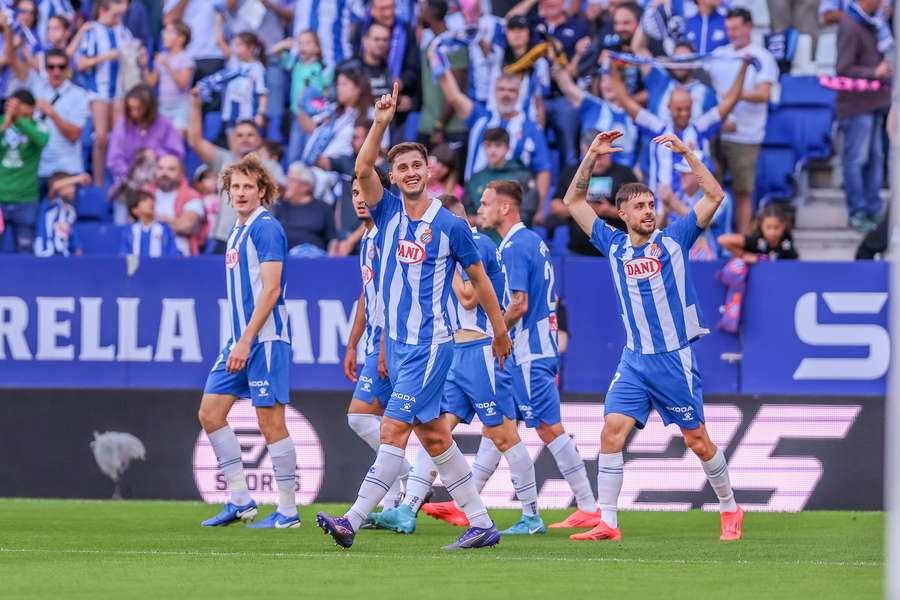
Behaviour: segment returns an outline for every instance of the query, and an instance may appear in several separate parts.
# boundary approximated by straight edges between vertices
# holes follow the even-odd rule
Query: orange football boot
[[[561,522],[550,524],[549,528],[592,528],[597,526],[601,521],[601,512],[589,513],[578,509]]]
[[[453,501],[436,503],[427,503],[421,506],[421,510],[430,516],[436,519],[445,521],[455,526],[468,527],[469,522],[464,512],[459,510]]]
[[[611,527],[601,520],[592,530],[571,535],[569,540],[578,541],[597,541],[601,540],[622,541],[622,535],[620,529]]]
[[[720,540],[725,541],[734,541],[742,539],[742,525],[744,517],[744,512],[739,505],[736,511],[732,512],[725,512],[721,513],[721,531]]]

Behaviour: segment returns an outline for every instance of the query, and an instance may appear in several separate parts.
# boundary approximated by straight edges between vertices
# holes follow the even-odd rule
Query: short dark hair
[[[34,107],[36,103],[35,99],[33,95],[27,88],[21,88],[14,91],[11,95],[12,98],[14,98],[23,104],[30,107]]]
[[[263,145],[267,152],[273,157],[275,161],[280,163],[283,158],[284,154],[284,150],[283,146],[279,143],[271,139],[263,139]]]
[[[438,199],[441,203],[443,208],[448,209],[462,203],[455,195],[449,193],[445,193],[438,196]]]
[[[186,23],[181,20],[177,20],[171,23],[173,28],[176,32],[178,34],[184,38],[184,47],[191,43],[192,36],[192,30]]]
[[[445,19],[449,8],[447,0],[426,0],[425,4],[428,6],[432,16],[436,19],[441,20]]]
[[[134,213],[135,210],[142,200],[147,199],[155,200],[154,194],[146,190],[140,189],[135,190],[130,190],[126,193],[125,198],[127,208],[129,216],[136,219],[137,218]]]
[[[375,166],[374,170],[383,188],[387,190],[391,187],[391,183],[387,173]],[[354,173],[351,179],[351,184],[358,179],[357,175]]]
[[[514,180],[499,179],[491,181],[487,184],[485,189],[493,189],[496,194],[505,196],[513,201],[519,208],[522,203],[524,192],[520,183]]]
[[[64,29],[68,31],[71,27],[71,23],[68,18],[62,15],[53,15],[48,18],[48,22],[51,20],[55,19],[61,23]]]
[[[47,50],[44,56],[44,65],[46,68],[47,62],[50,58],[55,58],[60,59],[64,61],[67,68],[69,64],[69,58],[67,54],[64,50],[56,48],[52,48]]]
[[[647,194],[653,197],[654,195],[652,189],[641,183],[626,183],[621,186],[616,196],[616,207],[620,208],[627,202],[636,197]]]
[[[729,10],[726,15],[726,19],[737,18],[741,18],[744,23],[747,24],[752,25],[753,21],[751,12],[745,8],[741,7],[736,7]]]
[[[389,163],[393,165],[395,158],[401,154],[409,152],[418,152],[427,163],[428,158],[427,151],[424,145],[413,142],[403,142],[392,147],[389,151],[387,155]]]
[[[510,137],[508,131],[500,127],[494,127],[485,130],[483,138],[483,143],[500,143],[509,146],[510,144]]]
[[[235,128],[245,125],[251,127],[255,130],[258,135],[261,135],[261,130],[258,124],[254,120],[250,119],[240,119],[235,124]]]
[[[637,21],[640,22],[644,12],[640,5],[636,2],[630,1],[619,5],[616,10],[623,9],[627,10],[632,13]]]

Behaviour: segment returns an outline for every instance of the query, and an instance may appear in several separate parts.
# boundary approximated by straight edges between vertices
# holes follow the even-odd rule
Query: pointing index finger
[[[391,96],[394,105],[396,105],[398,97],[399,91],[399,82],[395,81],[393,85],[393,88]]]

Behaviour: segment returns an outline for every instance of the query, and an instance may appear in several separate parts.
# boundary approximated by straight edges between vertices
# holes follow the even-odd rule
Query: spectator
[[[115,182],[126,175],[138,151],[147,148],[154,150],[157,156],[172,154],[183,160],[185,152],[182,137],[168,119],[159,114],[156,99],[151,88],[145,84],[140,84],[129,91],[125,98],[125,113],[119,120],[112,132],[107,159],[107,167]]]
[[[707,54],[720,47],[728,44],[726,28],[726,12],[721,6],[721,0],[697,0],[697,14],[687,19],[685,23],[684,39],[692,45],[698,54]],[[779,31],[784,30],[775,27],[773,22],[773,31]],[[800,0],[797,4],[808,3],[808,0]],[[769,0],[770,5],[781,0]]]
[[[476,104],[460,91],[455,79],[447,72],[440,79],[442,88],[448,100],[454,107],[458,115],[466,119],[466,124],[470,131],[468,152],[465,173],[466,180],[489,165],[483,143],[486,129],[499,127],[505,129],[516,142],[515,147],[509,147],[506,158],[519,160],[535,175],[538,199],[534,220],[534,224],[542,224],[544,216],[544,202],[549,192],[550,178],[549,152],[544,135],[538,126],[517,110],[519,87],[519,77],[504,74],[496,80],[495,89],[498,108],[493,112]]]
[[[314,178],[309,168],[301,162],[295,162],[289,168],[287,174],[287,184],[283,200],[275,205],[274,214],[284,227],[291,256],[313,257],[336,254],[339,240],[336,233],[333,208],[313,196]]]
[[[183,21],[173,21],[165,27],[162,33],[162,43],[165,51],[154,56],[153,68],[149,69],[145,59],[142,64],[144,81],[153,88],[159,85],[158,93],[159,113],[170,121],[183,137],[186,133],[190,109],[190,90],[194,72],[195,63],[185,49],[191,40],[192,34],[191,30]]]
[[[519,96],[519,111],[543,127],[545,123],[544,106],[544,97],[550,95],[550,64],[544,56],[531,60],[527,55],[531,45],[531,33],[527,19],[523,16],[513,16],[507,23],[505,39],[506,43],[501,59],[494,65],[491,81],[495,80],[503,71],[521,75],[522,79]],[[496,109],[496,98],[491,94],[489,108]]]
[[[503,52],[504,26],[503,20],[489,13],[484,15],[479,0],[460,0],[459,4],[462,20],[450,28],[457,39],[461,39],[466,45],[468,57],[468,87],[470,96],[480,104],[490,103],[494,80],[493,65],[501,60]]]
[[[587,201],[596,214],[612,226],[625,231],[625,223],[619,218],[614,199],[620,187],[627,183],[636,183],[637,179],[631,169],[614,161],[615,154],[603,154],[595,163],[588,190]],[[552,224],[565,223],[569,230],[568,250],[574,254],[590,256],[601,256],[588,237],[570,216],[562,198],[574,179],[577,171],[577,165],[571,165],[561,173],[551,205]],[[581,143],[581,153],[585,155],[599,131],[589,130],[582,134]]]
[[[264,49],[259,39],[251,32],[242,32],[235,37],[232,44],[233,49],[226,53],[228,59],[227,68],[216,75],[222,79],[224,90],[222,97],[222,120],[226,127],[226,132],[241,120],[254,120],[260,128],[264,126],[268,90],[265,81],[265,67],[261,61],[265,60],[263,53]]]
[[[428,57],[430,52],[447,37],[447,26],[445,22],[448,7],[447,0],[425,0],[420,16],[420,23],[430,35],[423,33],[422,54],[420,59],[422,88],[422,105],[417,128],[417,141],[430,149],[444,142],[464,145],[468,135],[464,121],[455,112],[454,108],[447,102],[440,85],[435,82],[431,62]],[[465,47],[457,46],[448,47],[445,52],[450,68],[459,85],[466,85],[468,75],[469,55]]]
[[[886,60],[893,60],[892,53],[894,45],[892,24],[890,18],[894,0],[883,0],[875,15],[868,19],[869,24],[875,28],[878,41],[878,48]],[[834,25],[838,24],[844,13],[848,13],[854,0],[821,0],[818,11],[819,18],[824,25]],[[858,15],[858,11],[853,11]]]
[[[663,120],[640,106],[634,98],[628,95],[617,69],[613,70],[612,82],[617,96],[642,132],[650,138],[666,134],[674,134],[695,150],[700,150],[706,158],[710,156],[710,140],[734,108],[741,96],[749,61],[744,60],[728,92],[718,105],[695,119],[691,118],[693,101],[687,90],[677,89],[670,94],[668,106],[671,119]],[[657,193],[663,184],[678,192],[680,183],[678,175],[673,169],[678,160],[665,145],[653,144],[650,149],[649,171],[645,178],[645,184]]]
[[[791,27],[795,28],[801,33],[811,35],[815,41],[819,31],[819,26],[817,18],[817,12],[821,0],[767,0],[771,27],[773,32],[781,32]]]
[[[229,150],[224,150],[203,138],[203,121],[199,91],[195,88],[191,93],[192,107],[189,121],[187,141],[189,145],[202,161],[208,165],[214,173],[218,173],[231,164],[238,161],[245,155],[259,150],[262,144],[259,127],[255,122],[250,120],[239,122],[228,136]],[[236,214],[228,202],[227,195],[220,202],[218,216],[212,226],[210,237],[216,242],[213,249],[216,253],[224,254],[227,241],[236,221]],[[261,161],[279,185],[283,184],[284,174],[280,165],[267,160]],[[220,189],[220,195],[226,193]]]
[[[33,74],[31,78],[33,92],[36,99],[36,108],[39,113],[38,119],[48,131],[49,140],[42,153],[37,175],[44,180],[55,173],[80,173],[85,171],[83,160],[81,137],[83,129],[88,122],[90,96],[85,89],[72,83],[67,77],[69,70],[69,59],[64,51],[55,48],[48,51],[44,56],[44,75]]]
[[[668,108],[669,100],[673,91],[678,88],[685,89],[692,96],[692,118],[698,118],[704,113],[716,106],[718,102],[715,91],[708,85],[695,77],[699,70],[687,69],[664,69],[644,64],[641,68],[644,83],[648,93],[648,100],[647,107],[648,111],[665,120],[671,118]],[[690,43],[680,42],[675,45],[672,56],[684,56],[694,53],[694,48]]]
[[[878,49],[877,29],[869,20],[876,14],[880,0],[859,0],[851,5],[849,12],[842,15],[838,25],[838,42],[836,74],[845,77],[881,80],[881,88],[874,92],[837,91],[836,113],[844,144],[842,156],[843,177],[851,226],[858,231],[867,232],[875,228],[880,220],[882,206],[879,194],[883,178],[884,160],[882,135],[886,113],[890,105],[892,68]]]
[[[757,228],[752,234],[746,235],[739,233],[724,234],[718,238],[719,244],[736,258],[742,258],[749,263],[754,263],[760,260],[797,259],[798,255],[794,246],[791,231],[790,222],[780,207],[774,204],[769,204],[764,209],[759,219]]]
[[[43,47],[57,47],[54,39],[54,35],[51,31],[54,26],[53,21],[55,17],[62,18],[65,25],[65,29],[69,30],[69,24],[74,21],[76,14],[70,0],[42,0],[37,3],[38,12],[37,21],[37,35]]]
[[[96,185],[103,185],[105,178],[105,169],[114,113],[113,104],[122,99],[117,94],[117,77],[120,55],[124,47],[133,39],[131,33],[123,26],[123,19],[127,6],[126,0],[95,0],[96,19],[87,24],[80,40],[76,63],[78,71],[82,74],[88,90],[92,93],[91,102],[91,109],[94,132],[94,142],[92,156],[93,179]]]
[[[15,91],[6,101],[3,121],[0,125],[0,207],[5,223],[4,235],[13,235],[17,252],[32,253],[38,207],[39,193],[37,174],[41,152],[50,137],[43,127],[34,120],[35,98],[28,90],[20,89]]]
[[[351,28],[346,25],[351,22],[351,12],[352,2],[310,2],[302,0],[296,3],[292,30],[295,36],[300,32],[309,31],[315,32],[321,44],[323,64],[328,68],[335,69],[337,65],[353,57],[353,49],[351,45]]]
[[[181,255],[188,256],[196,255],[204,243],[208,229],[203,201],[199,193],[190,186],[186,178],[181,161],[178,157],[171,155],[163,155],[158,159],[155,182],[155,206],[157,219],[161,222],[169,225],[176,236],[176,245]]]
[[[336,226],[340,239],[345,240],[358,229],[361,224],[353,203],[352,188],[352,180],[354,176],[355,159],[371,126],[371,121],[359,121],[354,125],[351,143],[351,152],[330,159],[326,158],[327,171],[332,173],[333,188],[337,188],[338,192],[335,201],[336,206],[335,213]],[[378,167],[384,167],[381,162]],[[386,187],[390,187],[389,180]]]
[[[175,235],[169,225],[162,223],[156,219],[154,194],[148,191],[141,190],[129,195],[127,206],[134,223],[123,230],[120,248],[120,254],[151,258],[179,256],[175,240]]]
[[[40,257],[82,255],[82,248],[73,227],[77,219],[76,211],[73,205],[78,184],[88,185],[91,177],[85,173],[78,175],[70,175],[66,173],[55,173],[50,177],[48,199],[41,203],[34,246],[35,255]]]
[[[486,160],[485,168],[475,173],[467,181],[464,199],[464,205],[469,215],[476,215],[484,190],[489,182],[497,179],[516,180],[525,192],[521,208],[523,222],[530,226],[540,203],[532,172],[516,159],[509,159],[510,149],[510,137],[508,132],[500,127],[491,127],[484,132],[482,146]]]
[[[137,191],[153,188],[155,184],[157,164],[157,154],[152,148],[144,148],[137,151],[126,176],[118,180],[109,190],[109,199],[113,204],[113,219],[116,224],[124,224],[129,222],[130,217],[127,204],[130,197]]]
[[[370,90],[373,96],[377,98],[385,94],[390,94],[393,84],[393,79],[388,68],[387,60],[390,43],[390,29],[374,21],[369,27],[362,39],[362,49],[360,67],[369,79]]]
[[[620,2],[613,12],[613,35],[597,36],[583,57],[577,64],[577,72],[572,75],[580,78],[591,75],[596,71],[598,64],[604,64],[603,51],[607,50],[626,53],[634,53],[639,46],[641,36],[640,21],[642,13],[640,6],[634,2]],[[636,65],[626,65],[624,72],[624,79],[628,92],[640,104],[645,106],[647,102],[647,93],[644,86],[641,71]]]
[[[66,53],[67,58],[71,58],[74,54],[77,46],[73,46],[70,44],[72,37],[70,29],[72,24],[65,16],[59,15],[55,15],[49,18],[47,26],[47,40],[36,55],[37,60],[36,63],[31,65],[33,71],[38,71],[44,75],[44,67],[46,60],[46,56],[49,51],[55,49],[60,50]]]
[[[732,175],[732,186],[735,196],[735,229],[743,234],[750,230],[752,215],[752,199],[756,174],[756,164],[761,144],[764,138],[771,87],[778,79],[778,68],[774,58],[765,48],[752,42],[751,37],[753,24],[750,12],[742,8],[735,8],[728,12],[726,23],[729,44],[715,50],[713,54],[717,60],[710,61],[708,67],[713,86],[721,99],[732,86],[741,64],[740,60],[726,60],[751,56],[759,63],[759,67],[749,71],[744,79],[743,92],[728,121],[736,127],[735,131],[729,132],[727,127],[722,133],[720,147],[722,164]]]
[[[143,0],[128,0],[128,6],[123,18],[123,23],[130,32],[135,40],[138,40],[143,47],[149,51],[153,45],[153,37],[150,32],[148,11]]]
[[[593,82],[599,82],[602,99],[587,93],[576,84],[567,70],[554,64],[552,71],[554,79],[562,92],[578,112],[578,120],[584,130],[598,131],[620,130],[624,135],[615,141],[615,146],[624,149],[620,152],[611,154],[612,161],[630,168],[634,167],[638,153],[638,129],[630,115],[623,107],[621,101],[617,95],[617,89],[612,83],[609,75],[595,76]],[[574,178],[574,164],[569,166],[564,170],[571,170]]]
[[[429,155],[429,183],[427,187],[428,196],[436,197],[442,194],[449,194],[462,201],[463,189],[459,184],[456,169],[457,161],[455,153],[449,145],[442,144],[435,147]]]
[[[219,211],[219,207],[221,198],[218,192],[218,187],[217,174],[210,168],[206,165],[200,165],[195,171],[192,178],[192,186],[201,198],[204,206],[205,219],[208,224],[215,222]]]
[[[680,192],[674,192],[668,186],[661,189],[660,196],[665,212],[661,221],[660,228],[672,225],[689,213],[703,197],[697,178],[687,163],[683,161],[677,164],[675,168],[680,176]],[[733,203],[730,195],[726,193],[725,200],[719,206],[708,228],[699,236],[689,252],[690,259],[710,261],[726,257],[718,241],[721,236],[732,232],[732,217]],[[708,160],[695,150],[695,155],[700,161]]]
[[[276,163],[281,164],[284,157],[284,151],[282,145],[273,140],[265,139],[262,144],[259,153],[260,158]]]
[[[164,22],[167,26],[178,21],[182,21],[195,33],[187,45],[186,50],[188,54],[195,62],[194,83],[223,69],[225,65],[224,55],[221,49],[217,44],[215,36],[209,34],[211,27],[214,23],[217,15],[215,2],[208,0],[164,0]]]
[[[7,56],[8,63],[13,66],[17,63],[28,66],[24,70],[10,69],[7,77],[3,96],[7,97],[14,91],[21,88],[28,88],[28,73],[30,69],[37,65],[37,55],[40,50],[40,44],[37,39],[35,28],[37,9],[33,0],[16,0],[13,12],[17,27],[20,33],[13,33],[13,42],[12,55]],[[31,44],[26,37],[26,30],[30,36],[31,41],[37,43]]]
[[[299,116],[306,98],[316,95],[321,97],[333,81],[333,71],[325,66],[320,41],[314,31],[300,31],[295,39],[287,39],[276,45],[275,51],[282,51],[281,66],[291,72],[290,97],[290,111],[292,115],[288,149],[288,161],[298,160],[304,148],[307,137],[306,133],[300,125]]]
[[[683,37],[685,33],[685,25],[684,2],[677,3],[658,1],[652,1],[644,5],[646,9],[641,16],[640,23],[641,32],[647,39],[648,50],[655,56],[671,55],[675,41]]]

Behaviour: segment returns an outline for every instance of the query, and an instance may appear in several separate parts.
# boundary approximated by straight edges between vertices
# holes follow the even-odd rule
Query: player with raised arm
[[[454,334],[454,357],[444,389],[442,412],[452,430],[461,422],[470,424],[476,413],[483,426],[483,439],[503,453],[509,465],[511,478],[515,492],[522,505],[522,517],[516,524],[500,533],[504,535],[525,535],[545,533],[546,529],[538,513],[536,484],[533,463],[526,447],[519,437],[516,426],[516,411],[512,391],[512,377],[509,363],[501,367],[491,354],[490,345],[493,332],[486,312],[478,303],[474,288],[463,270],[458,268],[453,280],[448,309]],[[433,462],[423,447],[410,474],[405,499],[399,507],[370,515],[375,526],[403,533],[413,533],[416,527],[416,514],[432,487],[436,474]],[[483,265],[498,298],[505,298],[505,276],[500,264],[498,248],[490,238],[473,230],[473,236]],[[467,219],[462,204],[455,196],[445,195],[442,199],[444,207],[461,219]],[[487,184],[504,190],[519,184],[515,182],[507,181]],[[455,524],[465,526],[469,524],[465,514],[455,509],[460,518]],[[487,478],[475,476],[476,489],[480,493]]]
[[[356,216],[364,223],[365,233],[360,241],[359,260],[363,287],[359,297],[344,359],[344,372],[346,377],[356,385],[348,410],[348,425],[364,442],[377,452],[380,444],[380,427],[385,405],[392,392],[391,381],[378,363],[383,350],[382,337],[384,307],[377,283],[381,254],[379,233],[360,194],[359,182],[355,177],[351,184],[351,193]],[[396,507],[403,498],[401,478],[397,478],[384,498],[385,507]],[[363,337],[365,333],[365,356],[362,369],[358,372],[357,347]],[[406,463],[402,472],[403,477],[410,471],[410,465]],[[383,185],[388,185],[387,178],[379,172]]]
[[[701,324],[688,256],[691,247],[709,224],[726,194],[701,160],[676,135],[660,135],[651,142],[668,148],[689,164],[704,194],[690,213],[668,228],[658,230],[654,195],[646,185],[634,183],[622,186],[616,197],[618,213],[627,226],[627,233],[614,229],[598,218],[586,201],[592,169],[599,156],[620,150],[611,145],[622,133],[611,131],[597,135],[564,198],[571,215],[608,260],[626,334],[626,345],[605,399],[605,418],[598,461],[598,498],[603,520],[591,531],[569,536],[574,540],[622,540],[617,521],[617,500],[623,484],[623,447],[632,427],[643,428],[653,407],[666,425],[675,424],[681,429],[685,444],[699,457],[708,479],[720,502],[721,540],[739,540],[742,534],[743,511],[735,502],[724,454],[711,440],[705,427],[700,372],[690,343],[709,332]]]
[[[249,526],[256,528],[289,528],[301,525],[296,505],[296,452],[285,423],[285,405],[289,403],[289,377],[291,336],[285,302],[287,241],[282,225],[266,210],[278,196],[277,184],[256,156],[249,154],[222,172],[223,187],[238,217],[236,225],[229,237],[225,257],[227,297],[231,312],[230,323],[232,334],[208,376],[199,411],[199,420],[210,441],[231,495],[230,500],[219,514],[202,522],[203,526],[217,526],[253,519],[258,513],[257,505],[250,496],[244,475],[241,445],[227,421],[228,412],[239,398],[249,398],[256,409],[259,428],[266,441],[273,468],[278,491],[278,509],[260,522]]]
[[[452,335],[446,306],[456,266],[461,265],[471,280],[478,302],[484,307],[494,331],[492,350],[501,367],[512,346],[493,287],[487,276],[467,224],[444,209],[438,200],[428,198],[426,191],[428,181],[427,152],[421,144],[400,143],[389,150],[390,180],[401,189],[399,197],[382,187],[374,167],[383,135],[394,117],[400,87],[395,83],[391,95],[384,95],[376,102],[374,122],[358,155],[355,170],[362,195],[382,236],[382,263],[378,281],[385,305],[385,348],[392,389],[381,425],[381,447],[361,486],[356,501],[342,518],[319,512],[316,523],[342,547],[350,548],[358,530],[404,468],[406,443],[413,430],[430,455],[448,490],[472,524],[449,549],[495,546],[501,538],[475,488],[468,463],[453,440],[447,422],[439,417],[443,388],[453,356]]]

